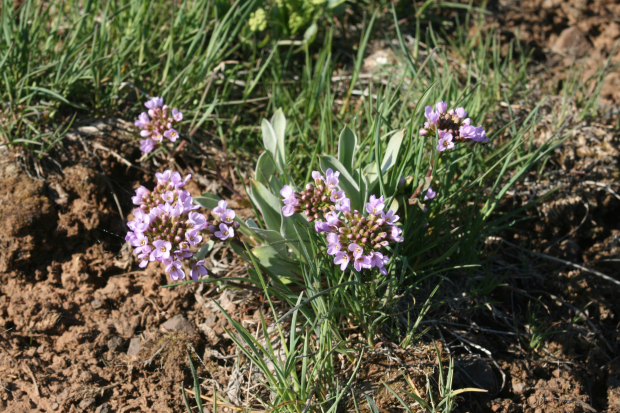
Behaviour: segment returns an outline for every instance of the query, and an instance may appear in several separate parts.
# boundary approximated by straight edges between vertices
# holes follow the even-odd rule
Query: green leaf
[[[261,123],[261,127],[263,138],[263,144],[266,150],[267,150],[272,154],[273,159],[277,161],[276,153],[277,149],[277,139],[276,134],[271,124],[267,119],[263,119]]]
[[[212,249],[214,245],[214,241],[210,240],[208,242],[204,244],[194,256],[196,260],[201,260],[205,258],[207,253]]]
[[[324,173],[329,168],[340,172],[339,180],[340,186],[345,192],[347,197],[351,200],[351,210],[361,210],[360,188],[357,182],[353,178],[346,168],[335,158],[332,156],[324,155],[320,157],[320,165]]]
[[[254,203],[258,206],[268,228],[274,230],[279,231],[281,223],[280,203],[278,197],[273,194],[260,182],[253,179],[251,182],[251,195]]]
[[[373,162],[365,167],[363,171],[363,175],[368,183],[366,196],[368,196],[378,181],[379,177],[379,171],[377,163]]]
[[[204,192],[206,193],[202,193],[200,197],[195,197],[193,198],[194,202],[202,206],[207,209],[211,210],[218,206],[218,202],[222,199],[218,196],[210,193]]]
[[[274,158],[280,167],[283,172],[286,165],[286,150],[285,141],[286,119],[283,112],[280,107],[274,114],[271,120],[272,129],[273,129],[276,140],[276,147],[275,149],[277,153],[274,153]]]
[[[245,221],[247,222],[245,222],[248,227],[254,229],[260,228],[256,222],[252,219],[250,218]]]
[[[399,131],[393,135],[389,142],[385,153],[383,159],[381,167],[381,172],[384,174],[397,163],[398,155],[404,136],[405,129]]]
[[[304,39],[303,41],[305,45],[309,45],[313,42],[315,38],[317,33],[317,28],[318,30],[316,23],[312,23],[306,30],[304,33]]]
[[[256,179],[264,185],[268,185],[269,181],[272,176],[274,172],[276,167],[272,159],[271,154],[267,152],[263,152],[260,156],[257,162],[255,171],[255,175]]]
[[[267,244],[273,247],[284,258],[288,258],[285,238],[278,231],[259,229],[255,229],[254,232],[260,236],[265,242]]]
[[[342,165],[346,168],[349,173],[353,174],[353,167],[354,157],[357,145],[358,144],[357,137],[353,131],[346,125],[339,137],[338,152],[338,159]]]
[[[276,249],[271,246],[259,246],[251,249],[252,254],[257,258],[261,266],[263,267],[274,276],[281,278],[297,279],[300,269],[293,264],[285,263],[282,258],[278,253]]]

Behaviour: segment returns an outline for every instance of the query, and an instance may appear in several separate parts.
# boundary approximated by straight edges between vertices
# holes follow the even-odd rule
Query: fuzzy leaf
[[[265,149],[269,151],[272,155],[273,159],[277,161],[276,153],[277,149],[277,139],[276,134],[271,124],[267,119],[263,119],[261,123],[261,127],[263,138],[263,142]]]
[[[256,257],[261,265],[272,274],[277,277],[294,278],[299,278],[294,271],[300,272],[300,270],[293,264],[283,262],[282,258],[272,246],[262,246],[251,249],[251,251]]]
[[[379,178],[379,170],[376,162],[373,162],[365,167],[363,171],[363,175],[367,181],[368,185],[367,186],[367,190],[366,197],[371,193]]]
[[[395,165],[397,161],[400,148],[402,145],[405,130],[403,129],[394,134],[390,140],[383,158],[381,169],[382,174],[384,174],[391,168]]]
[[[260,210],[268,229],[276,230],[280,229],[281,220],[280,203],[278,197],[270,192],[263,184],[256,180],[251,180],[251,195],[254,202]]]
[[[260,236],[265,242],[267,244],[272,247],[284,258],[288,258],[286,242],[283,236],[278,232],[273,230],[255,229],[254,228],[254,232]]]
[[[286,119],[283,112],[280,107],[274,114],[271,120],[271,124],[273,129],[276,140],[276,153],[274,154],[274,158],[280,167],[280,170],[283,172],[286,165],[286,150],[285,139]]]
[[[343,166],[348,170],[350,174],[353,174],[353,166],[355,151],[358,143],[357,141],[357,137],[353,131],[346,125],[339,137],[338,152],[338,159]]]
[[[257,162],[255,172],[255,176],[258,181],[265,185],[268,185],[270,179],[275,171],[276,167],[272,159],[272,155],[268,152],[263,152],[260,156]]]

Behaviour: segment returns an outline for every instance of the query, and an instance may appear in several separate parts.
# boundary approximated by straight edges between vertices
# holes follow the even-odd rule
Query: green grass
[[[320,26],[314,44],[277,43],[275,37],[262,48],[245,34],[248,15],[262,4],[259,0],[230,3],[206,0],[186,0],[170,8],[170,2],[67,1],[60,4],[26,1],[14,14],[2,12],[0,50],[0,93],[4,105],[0,110],[0,138],[3,144],[44,157],[52,153],[76,116],[136,116],[149,96],[162,96],[185,113],[182,133],[188,139],[203,139],[209,131],[225,141],[227,149],[254,156],[263,150],[260,121],[282,108],[287,121],[285,150],[288,161],[273,173],[278,180],[304,186],[313,169],[319,169],[319,155],[338,155],[338,136],[346,125],[356,134],[359,143],[351,168],[361,174],[371,172],[389,150],[390,139],[402,130],[403,139],[394,166],[384,171],[378,168],[375,192],[397,202],[406,240],[392,249],[394,256],[387,276],[342,272],[322,253],[325,241],[311,231],[299,231],[287,239],[293,252],[286,258],[298,268],[297,279],[288,285],[251,250],[239,250],[251,265],[248,279],[265,292],[274,318],[281,321],[270,297],[276,297],[290,305],[291,328],[284,332],[282,323],[275,323],[285,358],[278,357],[270,341],[259,342],[253,334],[223,311],[235,331],[230,334],[244,355],[263,371],[263,384],[274,394],[273,400],[261,400],[262,408],[301,413],[310,400],[332,413],[349,393],[364,350],[387,338],[404,347],[415,344],[423,332],[420,324],[427,311],[441,298],[437,288],[453,275],[475,278],[486,264],[482,252],[488,236],[513,225],[518,211],[498,211],[507,192],[529,172],[544,165],[551,152],[570,136],[560,128],[548,141],[538,147],[532,144],[544,101],[532,102],[527,53],[515,42],[503,57],[497,34],[470,29],[484,26],[484,11],[461,5],[461,20],[448,21],[432,14],[437,6],[429,1],[414,10],[398,10],[416,17],[400,28],[396,11],[383,4],[362,5],[367,12],[352,32],[357,50],[352,53],[334,27]],[[447,100],[450,107],[465,106],[475,125],[483,124],[491,140],[487,145],[461,146],[441,156],[435,165],[432,184],[439,197],[423,206],[407,206],[407,199],[424,180],[436,143],[419,135],[425,105]],[[595,112],[598,89],[588,95],[579,83],[570,80],[564,95],[565,107],[576,102],[579,112],[571,115],[564,109],[556,122],[559,127],[570,115],[582,120]],[[396,62],[379,67],[371,76],[360,76],[370,45],[389,39],[387,48]],[[428,400],[433,409],[454,407],[451,367],[447,377],[441,377],[440,400]],[[342,354],[353,367],[348,378],[339,377],[335,359]],[[474,284],[477,294],[489,294],[498,284],[490,277]],[[532,110],[518,117],[511,109],[511,102],[522,102]],[[355,325],[361,337],[352,341],[342,332],[349,325]],[[548,332],[542,327],[532,333],[535,347]],[[201,388],[192,365],[196,401]],[[12,10],[12,1],[3,0],[2,11]],[[256,220],[269,226],[269,218],[259,206],[264,218]],[[269,325],[262,319],[260,328],[265,336]],[[405,186],[399,186],[400,177],[410,177]],[[275,180],[266,185],[276,194]],[[271,358],[273,370],[264,361]],[[581,98],[571,101],[573,92]]]

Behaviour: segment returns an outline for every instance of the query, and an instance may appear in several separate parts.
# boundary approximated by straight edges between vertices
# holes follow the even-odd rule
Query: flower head
[[[234,229],[223,223],[222,222],[219,226],[219,231],[216,231],[214,235],[223,241],[234,237]]]
[[[427,192],[424,197],[424,200],[431,200],[435,198],[436,194],[435,190],[434,192],[432,188],[433,187],[429,187]]]
[[[335,257],[333,261],[335,265],[340,265],[340,267],[341,271],[345,271],[347,267],[350,260],[350,259],[349,255],[345,252],[340,251],[335,254]]]
[[[191,272],[191,276],[194,281],[198,281],[201,275],[208,275],[208,271],[207,270],[204,266],[204,260],[200,260],[198,261],[193,263],[192,266]]]
[[[437,146],[437,150],[441,152],[447,149],[452,149],[454,146],[454,142],[452,141],[453,137],[452,134],[444,131],[439,131],[439,137],[440,135],[439,141]]]
[[[145,138],[150,138],[141,141],[141,150],[146,153],[151,152],[155,146],[160,144],[164,138],[168,138],[171,142],[175,142],[179,137],[179,132],[173,127],[183,119],[183,115],[176,108],[170,109],[164,102],[163,98],[158,97],[154,97],[144,104],[148,108],[148,112],[142,112],[134,123],[140,129],[140,135]]]
[[[153,150],[155,146],[155,142],[152,139],[148,138],[140,141],[140,150],[145,153],[149,153]]]

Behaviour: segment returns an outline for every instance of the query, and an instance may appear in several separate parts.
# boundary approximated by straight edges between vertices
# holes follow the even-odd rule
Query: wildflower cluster
[[[146,112],[141,113],[135,123],[136,126],[142,129],[140,135],[146,139],[140,141],[140,148],[143,152],[148,153],[161,144],[164,137],[168,138],[171,142],[175,142],[179,136],[178,132],[173,127],[183,119],[183,114],[176,108],[170,109],[164,102],[163,98],[155,97],[145,103],[145,105],[148,109],[148,113]]]
[[[435,105],[435,112],[431,106],[426,106],[425,111],[425,116],[428,121],[424,123],[424,127],[420,131],[421,136],[429,136],[436,132],[439,138],[437,150],[441,152],[447,149],[452,149],[457,142],[487,142],[486,133],[482,126],[475,127],[471,125],[471,118],[466,118],[467,113],[463,107],[447,110],[447,102],[441,101]]]
[[[193,200],[189,192],[182,189],[191,176],[186,176],[183,180],[179,173],[168,170],[162,173],[157,173],[157,186],[151,191],[141,185],[136,191],[136,195],[132,198],[133,204],[139,206],[133,212],[134,220],[127,223],[130,230],[125,238],[132,246],[137,247],[133,251],[141,261],[139,265],[142,269],[152,261],[157,261],[165,265],[165,270],[173,281],[186,278],[182,260],[189,259],[191,277],[196,282],[201,275],[206,275],[207,271],[202,260],[198,261],[192,258],[194,254],[190,249],[203,241],[199,232],[207,227],[207,221],[203,214],[194,211],[198,206],[193,204]]]
[[[334,210],[325,214],[326,222],[315,221],[315,231],[326,234],[328,243],[327,253],[334,256],[334,264],[339,265],[343,272],[351,261],[354,268],[357,272],[365,269],[378,268],[383,275],[388,274],[385,265],[389,262],[389,258],[380,251],[391,242],[403,242],[402,230],[394,224],[400,219],[392,210],[384,212],[385,205],[383,196],[377,198],[372,194],[366,206],[367,217],[357,210],[341,212],[340,217]]]
[[[338,189],[340,172],[335,172],[331,169],[327,169],[325,178],[319,171],[313,171],[312,174],[315,184],[308,183],[303,191],[296,193],[291,186],[285,185],[280,192],[282,196],[285,205],[282,209],[284,217],[288,217],[296,213],[304,212],[309,223],[320,218],[329,212],[334,210],[343,212],[350,211],[350,201],[345,195],[343,190]]]
[[[234,221],[235,217],[235,211],[227,208],[227,202],[223,200],[218,202],[218,206],[211,211],[214,218],[214,220],[210,222],[207,229],[212,234],[210,239],[225,241],[234,238],[235,232],[240,226],[238,222]]]

